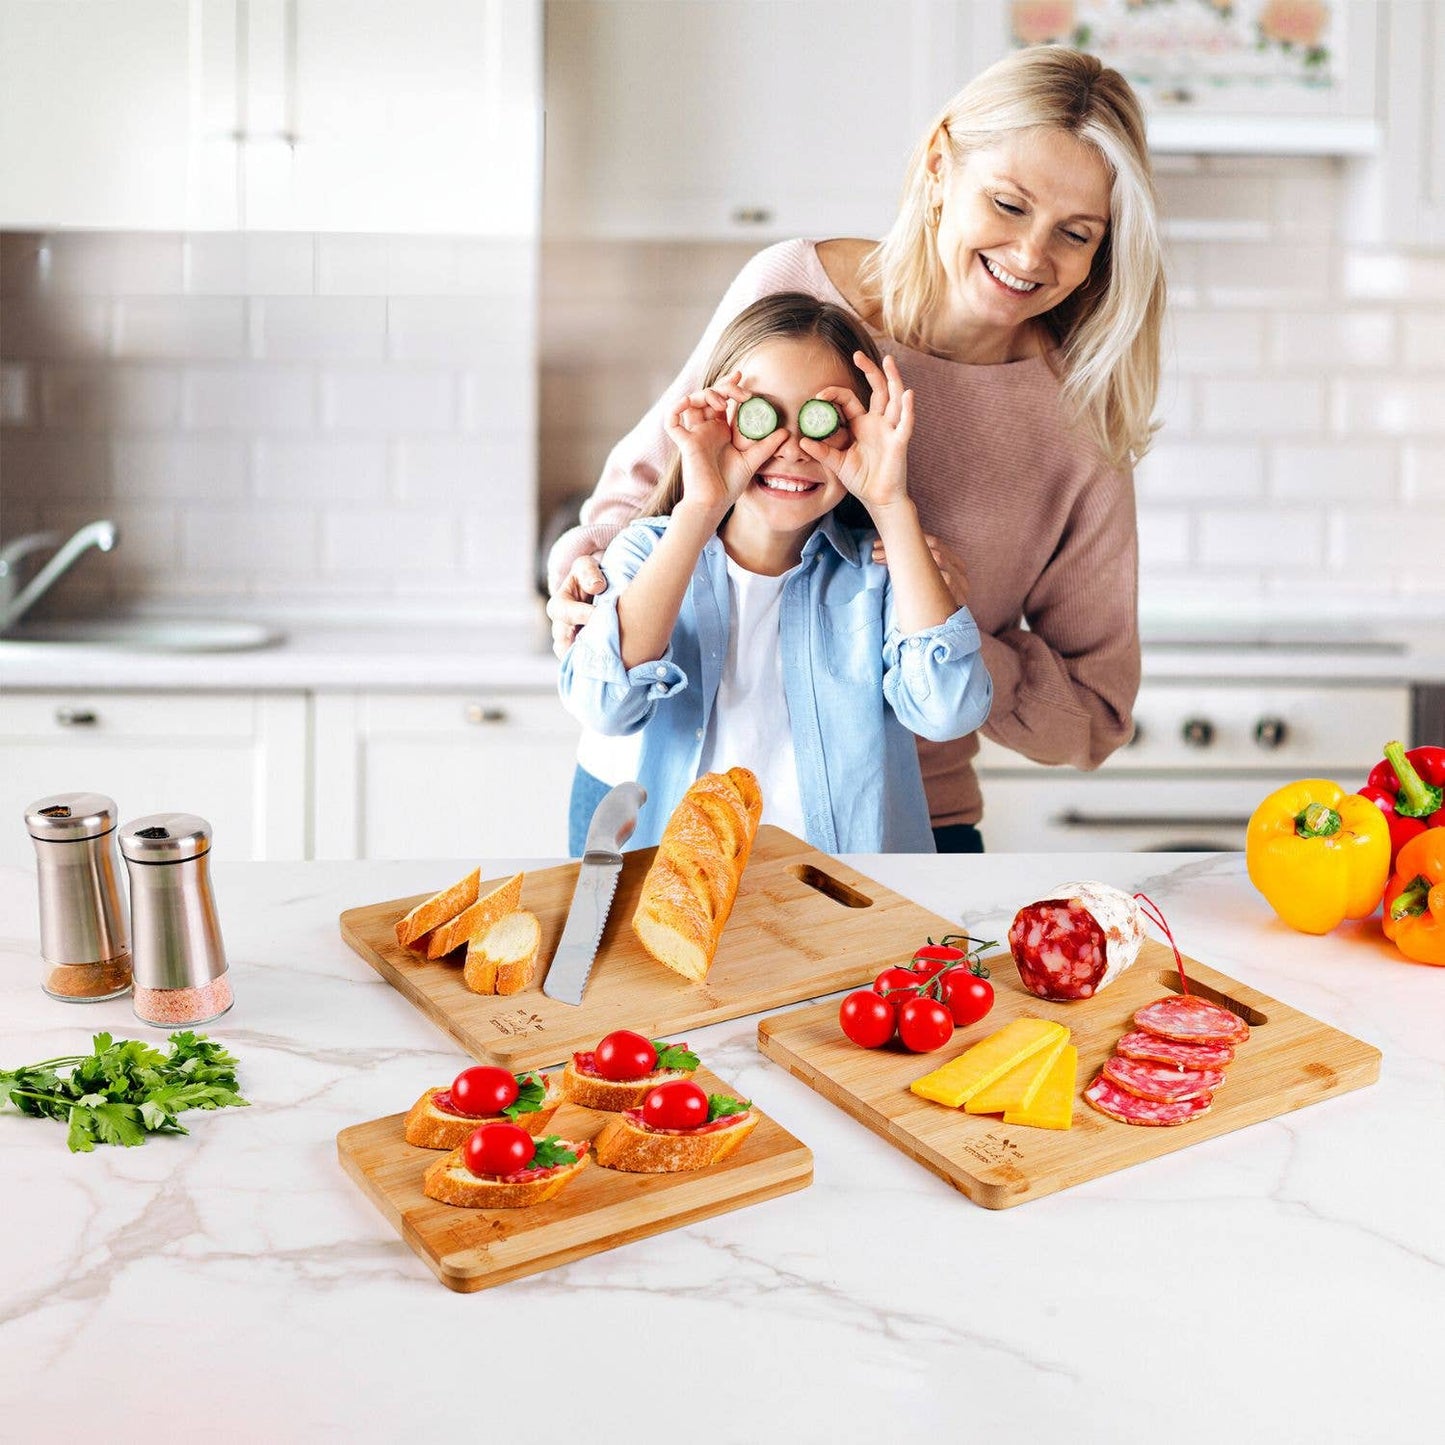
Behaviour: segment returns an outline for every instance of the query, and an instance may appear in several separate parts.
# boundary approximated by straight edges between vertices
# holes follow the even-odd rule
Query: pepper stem
[[[1387,744],[1384,749],[1384,756],[1394,769],[1399,785],[1395,811],[1403,817],[1426,818],[1442,807],[1445,792],[1424,782],[1407,756],[1402,743],[1397,740]]]
[[[1335,810],[1322,802],[1312,802],[1295,817],[1294,822],[1296,835],[1303,838],[1330,837],[1338,833],[1342,825],[1341,815]]]
[[[1431,885],[1429,880],[1423,875],[1417,875],[1394,900],[1390,907],[1390,915],[1393,921],[1422,915],[1428,910],[1428,902]]]

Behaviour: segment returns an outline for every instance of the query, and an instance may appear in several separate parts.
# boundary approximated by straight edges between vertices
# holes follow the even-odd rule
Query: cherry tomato
[[[977,1022],[987,1015],[994,1003],[994,989],[988,978],[988,969],[976,964],[972,969],[965,967],[950,968],[941,975],[939,985],[943,1002],[950,1011],[954,1024],[960,1027]]]
[[[517,1081],[511,1073],[504,1069],[488,1066],[475,1066],[458,1073],[450,1088],[451,1103],[460,1113],[472,1117],[482,1117],[501,1113],[516,1100],[519,1092]]]
[[[596,1073],[604,1078],[615,1082],[639,1079],[652,1072],[656,1064],[657,1054],[652,1042],[640,1034],[627,1030],[620,1030],[608,1034],[598,1043],[594,1055]]]
[[[644,1099],[642,1106],[643,1122],[655,1128],[676,1129],[691,1129],[707,1122],[709,1103],[705,1090],[691,1080],[673,1080],[653,1088]]]
[[[467,1168],[475,1175],[506,1175],[524,1170],[535,1155],[535,1140],[523,1129],[511,1123],[490,1123],[480,1127],[471,1134],[463,1147],[463,1157]]]
[[[916,992],[925,980],[921,975],[909,969],[901,967],[890,967],[878,975],[873,984],[873,992],[890,999],[896,1005],[901,1004],[907,997]],[[908,995],[898,990],[909,990]]]
[[[896,1012],[892,1003],[871,990],[859,990],[847,995],[840,1006],[839,1021],[844,1034],[857,1045],[869,1048],[881,1047],[892,1039],[896,1022]]]
[[[907,1001],[898,1012],[898,1031],[901,1042],[911,1051],[919,1053],[932,1051],[943,1046],[953,1036],[954,1024],[949,1009],[934,999],[921,997]]]

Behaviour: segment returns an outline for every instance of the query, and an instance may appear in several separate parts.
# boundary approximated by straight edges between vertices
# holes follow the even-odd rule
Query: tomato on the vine
[[[691,1080],[681,1079],[658,1085],[648,1093],[642,1104],[642,1121],[655,1128],[668,1129],[691,1129],[707,1122],[709,1106],[708,1096],[701,1086]]]
[[[896,966],[884,970],[877,976],[872,987],[874,992],[890,1000],[896,1005],[904,1001],[918,990],[926,980],[923,976],[906,967]],[[906,989],[907,993],[899,992]]]
[[[942,1001],[950,1011],[954,1024],[960,1027],[977,1022],[988,1014],[994,1004],[994,991],[989,979],[989,970],[981,964],[976,963],[969,967],[960,966],[947,969],[938,979]]]
[[[629,1030],[619,1030],[608,1034],[598,1044],[594,1052],[594,1066],[598,1076],[611,1081],[625,1081],[643,1078],[654,1070],[658,1053],[651,1041],[644,1036]]]
[[[523,1129],[511,1123],[494,1123],[481,1126],[470,1135],[463,1148],[464,1163],[474,1175],[506,1175],[524,1170],[534,1157],[536,1149],[535,1140]]]
[[[840,1026],[846,1037],[861,1047],[878,1048],[892,1040],[896,1023],[896,1012],[892,1002],[871,990],[859,990],[847,995],[840,1006],[839,1015]]]
[[[464,1070],[456,1076],[449,1090],[451,1104],[462,1114],[471,1117],[483,1117],[502,1113],[518,1098],[519,1087],[514,1076],[505,1069],[489,1066],[474,1066]]]
[[[911,1052],[929,1052],[943,1046],[952,1036],[954,1029],[953,1018],[948,1008],[934,998],[918,997],[905,1002],[898,1011],[898,1033],[901,1041]]]

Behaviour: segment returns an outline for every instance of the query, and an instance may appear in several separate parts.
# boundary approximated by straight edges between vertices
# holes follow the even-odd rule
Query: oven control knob
[[[1263,717],[1257,723],[1253,732],[1257,745],[1264,749],[1273,750],[1283,745],[1288,738],[1288,727],[1283,719],[1276,717]]]
[[[1133,730],[1130,737],[1124,745],[1129,748],[1133,748],[1142,744],[1145,736],[1145,730],[1142,724],[1136,720],[1133,725]]]
[[[1211,745],[1214,739],[1215,731],[1214,725],[1206,719],[1195,717],[1185,720],[1182,729],[1182,739],[1186,745],[1196,748],[1205,748]]]

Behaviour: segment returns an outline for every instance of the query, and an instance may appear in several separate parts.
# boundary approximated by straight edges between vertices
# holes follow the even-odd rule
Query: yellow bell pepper
[[[1405,957],[1416,962],[1445,966],[1445,826],[1430,828],[1408,840],[1400,850],[1392,877],[1386,889],[1382,922],[1383,930]]]
[[[1368,916],[1379,903],[1390,873],[1390,839],[1387,821],[1374,803],[1325,779],[1304,779],[1279,789],[1264,799],[1249,820],[1246,842],[1248,876],[1285,924],[1300,931],[1318,935],[1328,933],[1346,917],[1356,919]]]

